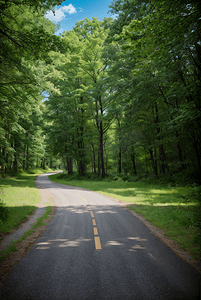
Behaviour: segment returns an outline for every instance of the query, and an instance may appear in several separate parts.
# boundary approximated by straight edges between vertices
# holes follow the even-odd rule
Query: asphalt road
[[[199,273],[181,259],[148,230],[129,210],[107,198],[94,192],[72,187],[65,186],[50,182],[47,175],[38,176],[37,184],[49,190],[55,195],[58,207],[55,217],[42,236],[36,242],[29,252],[14,269],[3,283],[1,291],[1,299],[23,300],[82,299],[101,299],[113,299],[118,300],[131,299],[140,300],[173,299],[177,300],[184,299],[200,300],[200,286]]]

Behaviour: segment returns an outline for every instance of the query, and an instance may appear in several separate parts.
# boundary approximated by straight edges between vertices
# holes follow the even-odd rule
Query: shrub
[[[9,215],[9,211],[8,206],[7,208],[5,204],[0,198],[0,222],[4,222],[8,217]],[[0,194],[3,194],[3,189],[1,189]]]
[[[3,222],[8,218],[9,212],[8,208],[6,206],[0,198],[0,222]]]

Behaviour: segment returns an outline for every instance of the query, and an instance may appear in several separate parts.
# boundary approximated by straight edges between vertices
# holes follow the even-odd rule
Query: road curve
[[[41,187],[50,190],[56,199],[57,211],[53,220],[44,233],[36,242],[32,248],[8,276],[1,287],[1,299],[7,300],[34,299],[40,300],[91,299],[113,299],[118,300],[131,299],[140,300],[173,299],[177,300],[184,299],[200,300],[200,282],[199,273],[187,264],[157,238],[128,210],[119,204],[97,193],[79,188],[61,185],[51,182],[46,174],[38,176],[36,184]]]

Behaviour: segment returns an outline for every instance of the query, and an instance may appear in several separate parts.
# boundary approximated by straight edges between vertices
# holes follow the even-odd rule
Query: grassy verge
[[[14,177],[0,178],[0,192],[1,190],[0,198],[6,205],[8,208],[9,216],[7,220],[3,222],[0,219],[0,233],[3,234],[10,232],[13,229],[19,226],[23,221],[27,219],[27,216],[31,215],[36,208],[36,206],[41,202],[40,194],[39,190],[35,186],[35,178],[40,174],[50,171],[50,170],[34,169],[36,170],[29,170],[29,173],[21,172],[23,173],[18,174]]]
[[[201,190],[199,186],[173,187],[170,185],[149,184],[145,182],[125,182],[121,180],[113,181],[70,180],[64,179],[60,179],[61,175],[50,175],[50,180],[60,183],[84,188],[95,191],[107,196],[118,199],[122,201],[129,202],[136,205],[132,209],[137,213],[141,214],[155,226],[165,231],[165,235],[177,241],[178,241],[180,248],[187,251],[197,260],[201,260],[200,246],[201,244],[201,235],[200,231],[201,213],[200,198]]]
[[[37,219],[37,222],[33,224],[29,230],[24,233],[24,235],[16,240],[13,240],[9,246],[4,250],[1,251],[0,256],[0,261],[4,259],[12,252],[18,251],[17,247],[16,249],[16,244],[20,242],[30,235],[35,232],[34,228],[35,229],[41,226],[45,225],[47,224],[42,221],[45,219],[47,219],[52,211],[51,207],[49,206],[48,206],[44,215]]]

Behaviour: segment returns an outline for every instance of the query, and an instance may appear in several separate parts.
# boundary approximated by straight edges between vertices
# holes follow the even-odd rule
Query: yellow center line
[[[77,193],[75,193],[87,203],[85,204],[88,204],[86,200],[78,194]]]
[[[100,239],[98,236],[96,236],[94,237],[95,245],[96,250],[102,250]]]
[[[98,236],[98,232],[97,227],[93,227],[95,237],[94,235],[95,247],[95,249],[98,250],[102,250],[101,241],[100,243],[100,238]],[[90,214],[91,212],[91,216],[93,219],[92,218],[93,226],[96,226],[96,221],[95,221],[93,212],[91,210]],[[78,194],[77,193],[75,193],[87,203],[85,204],[88,204],[86,200]]]
[[[94,233],[94,235],[98,235],[98,232],[97,227],[93,227]]]

